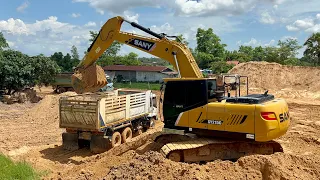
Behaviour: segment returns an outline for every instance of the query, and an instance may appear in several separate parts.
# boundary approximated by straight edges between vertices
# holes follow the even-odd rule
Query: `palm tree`
[[[320,32],[316,32],[318,33],[313,33],[306,41],[304,44],[305,47],[306,45],[306,50],[304,51],[304,55],[310,59],[314,64],[315,65],[320,65]]]

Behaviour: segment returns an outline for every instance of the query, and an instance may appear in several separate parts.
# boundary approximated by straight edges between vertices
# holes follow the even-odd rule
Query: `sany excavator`
[[[277,152],[283,152],[281,145],[273,140],[287,133],[290,122],[288,106],[285,100],[277,98],[267,92],[263,94],[252,94],[244,96],[234,97],[225,97],[221,91],[224,85],[218,78],[204,78],[197,64],[188,47],[182,43],[175,40],[169,40],[170,36],[156,33],[134,22],[130,22],[121,17],[117,16],[110,19],[104,24],[96,38],[89,48],[84,58],[78,66],[72,78],[74,88],[77,93],[95,92],[106,84],[105,74],[102,68],[94,64],[95,62],[110,45],[115,41],[122,43],[153,55],[170,62],[178,72],[179,78],[165,78],[162,90],[163,94],[162,105],[162,114],[164,121],[164,125],[163,132],[156,137],[155,141],[162,143],[161,153],[166,157],[174,161],[195,162],[208,161],[218,159],[236,159],[242,156],[250,154],[271,154]],[[120,31],[121,26],[124,21],[154,37],[137,35]]]

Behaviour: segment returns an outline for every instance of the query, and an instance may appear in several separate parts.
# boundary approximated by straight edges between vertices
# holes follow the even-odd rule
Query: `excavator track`
[[[173,161],[180,162],[193,162],[197,163],[202,162],[212,161],[220,159],[223,160],[236,160],[241,157],[249,155],[257,154],[264,155],[269,155],[278,152],[284,152],[280,144],[274,141],[265,142],[243,141],[238,141],[221,139],[193,137],[188,136],[188,137],[184,139],[179,135],[171,135],[166,134],[161,136],[163,136],[171,137],[167,139],[172,139],[171,143],[163,142],[164,144],[160,150],[160,153],[165,157]],[[180,138],[180,141],[175,141]],[[163,137],[160,139],[164,139]]]

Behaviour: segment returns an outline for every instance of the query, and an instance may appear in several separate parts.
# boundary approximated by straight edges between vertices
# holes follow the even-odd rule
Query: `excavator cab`
[[[177,121],[183,112],[184,112],[204,106],[209,102],[217,102],[223,100],[223,93],[217,89],[216,79],[206,78],[185,78],[181,79],[175,78],[170,79],[164,79],[165,83],[163,90],[164,91],[164,95],[162,104],[163,108],[163,116],[165,120],[164,128],[181,129],[186,129],[176,126],[178,122]]]

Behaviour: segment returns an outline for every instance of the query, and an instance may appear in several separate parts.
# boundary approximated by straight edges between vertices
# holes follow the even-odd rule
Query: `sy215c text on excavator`
[[[194,162],[215,160],[216,159],[236,159],[242,156],[250,154],[270,154],[283,151],[281,145],[273,140],[286,133],[290,123],[288,105],[284,99],[276,98],[270,94],[252,94],[244,96],[234,97],[224,97],[220,90],[224,88],[222,83],[215,78],[204,78],[197,64],[188,47],[180,42],[173,40],[169,40],[170,36],[156,33],[134,22],[130,22],[119,16],[110,19],[104,24],[96,38],[89,48],[84,58],[78,66],[72,78],[74,88],[77,93],[94,92],[104,86],[106,82],[104,73],[101,67],[94,64],[95,62],[110,45],[114,40],[153,55],[170,62],[178,72],[179,78],[168,78],[164,79],[162,106],[163,111],[162,115],[164,119],[164,129],[162,133],[157,136],[156,141],[162,143],[161,153],[168,158],[175,161]],[[148,37],[120,31],[121,26],[124,21],[152,36]]]

